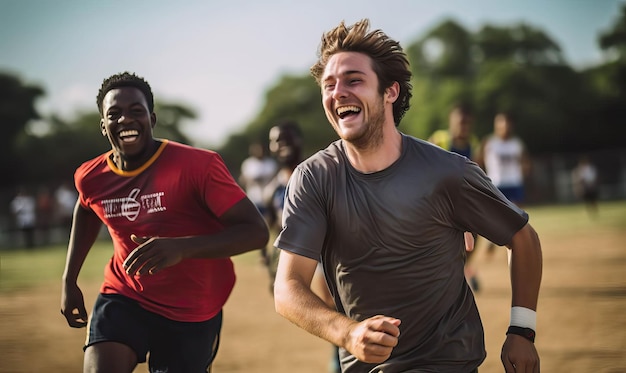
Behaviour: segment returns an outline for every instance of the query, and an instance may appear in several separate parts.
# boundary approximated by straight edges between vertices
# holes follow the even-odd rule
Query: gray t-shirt
[[[485,357],[483,329],[473,295],[464,277],[464,231],[474,232],[500,245],[509,243],[513,235],[528,222],[527,214],[508,201],[476,164],[463,157],[418,139],[403,134],[401,156],[394,164],[382,171],[366,174],[353,169],[346,156],[342,141],[338,140],[305,161],[296,169],[287,187],[282,230],[274,244],[278,248],[321,261],[338,310],[358,321],[380,314],[401,319],[399,343],[388,360],[380,364],[365,364],[342,350],[343,372],[468,372],[480,365]]]

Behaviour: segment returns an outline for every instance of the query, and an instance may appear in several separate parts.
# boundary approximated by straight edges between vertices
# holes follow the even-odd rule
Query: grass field
[[[53,246],[41,247],[35,250],[16,250],[0,251],[0,293],[16,291],[38,286],[49,281],[60,281],[65,263],[67,245],[54,245]],[[81,271],[81,279],[90,281],[102,278],[104,264],[111,257],[112,251],[110,242],[99,241],[92,249]]]
[[[539,305],[537,346],[542,358],[542,372],[596,372],[609,373],[626,372],[626,244],[626,201],[601,203],[598,217],[591,219],[581,205],[545,206],[529,207],[530,221],[539,233],[544,253],[544,273]],[[59,313],[61,275],[64,267],[66,247],[52,246],[31,251],[21,250],[0,250],[0,340],[0,372],[73,372],[81,370],[83,330],[69,328]],[[222,345],[213,369],[216,373],[232,372],[317,373],[326,371],[330,348],[326,343],[305,333],[274,313],[266,270],[258,263],[258,253],[249,253],[234,258],[239,280],[225,308]],[[482,284],[481,292],[476,296],[485,327],[488,358],[480,369],[480,373],[503,372],[499,360],[499,352],[508,320],[510,297],[505,250],[499,250],[494,258],[487,260],[479,245],[475,256]],[[111,255],[110,242],[100,240],[88,256],[79,280],[89,309],[102,279],[103,266]],[[140,365],[136,371],[146,371],[145,365]]]

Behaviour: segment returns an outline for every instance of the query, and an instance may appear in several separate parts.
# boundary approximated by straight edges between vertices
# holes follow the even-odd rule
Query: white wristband
[[[511,308],[510,319],[510,326],[514,326],[533,329],[532,330],[536,331],[536,311],[531,310],[531,309],[519,306],[514,306]]]

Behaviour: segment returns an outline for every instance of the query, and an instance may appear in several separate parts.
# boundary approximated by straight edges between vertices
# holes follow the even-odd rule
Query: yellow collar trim
[[[110,156],[113,152],[113,150],[106,153],[106,160],[108,165],[113,172],[121,176],[130,177],[136,176],[141,173],[147,168],[155,162],[165,148],[169,141],[166,139],[161,139],[161,144],[155,153],[151,156],[149,160],[145,162],[142,166],[134,170],[128,171],[123,170],[118,168],[115,163],[111,160]]]

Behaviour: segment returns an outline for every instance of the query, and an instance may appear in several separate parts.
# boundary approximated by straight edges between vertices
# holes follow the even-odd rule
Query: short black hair
[[[154,100],[152,90],[148,82],[142,77],[136,75],[135,73],[123,72],[111,76],[105,79],[104,80],[99,91],[96,99],[99,112],[102,116],[103,112],[103,108],[102,106],[104,97],[110,90],[122,87],[134,87],[138,89],[142,92],[146,99],[150,113],[154,111]]]
[[[274,127],[278,127],[281,131],[290,131],[294,134],[301,138],[302,136],[302,132],[300,127],[297,122],[289,120],[286,120],[281,122],[274,126]]]

